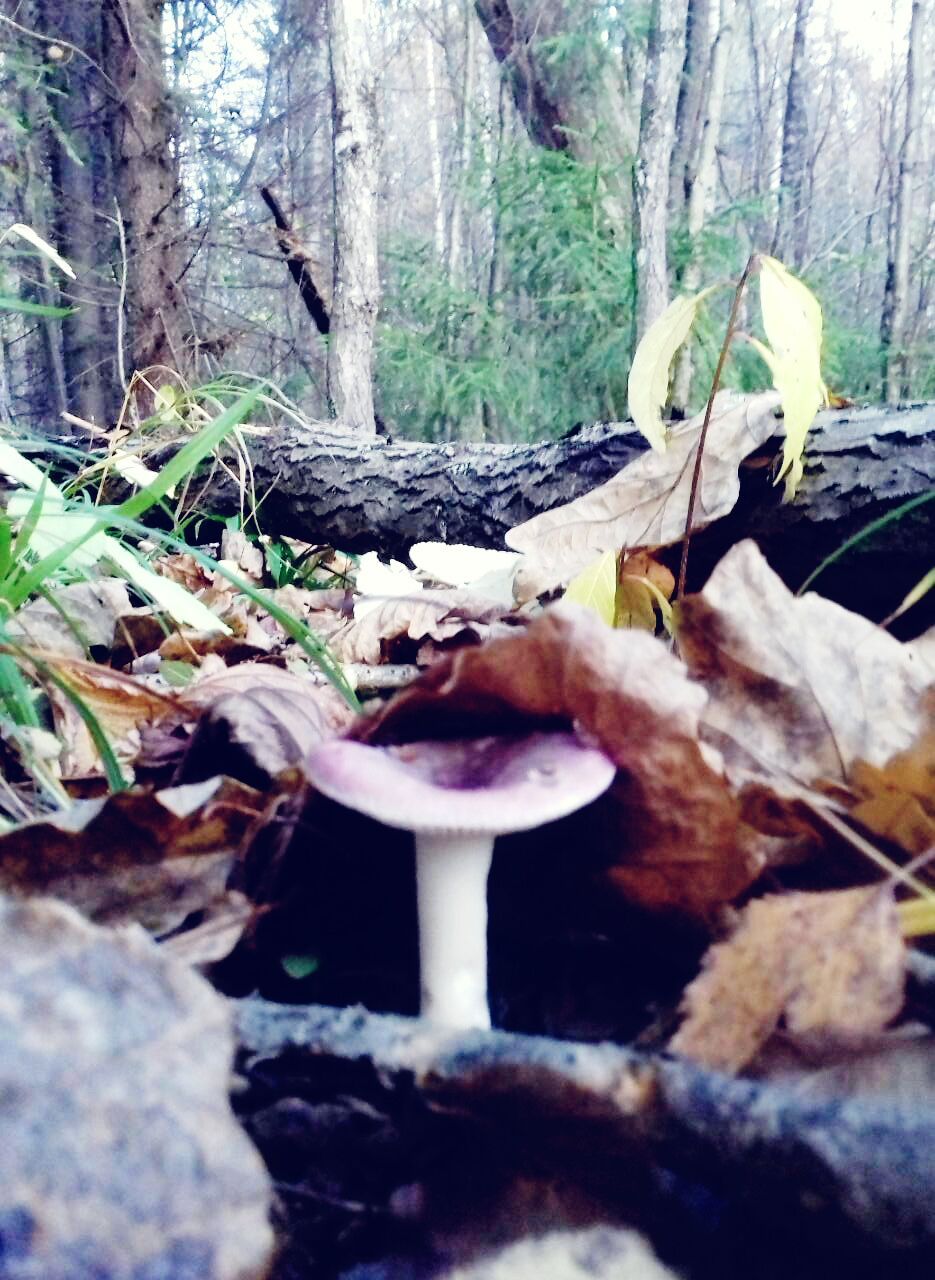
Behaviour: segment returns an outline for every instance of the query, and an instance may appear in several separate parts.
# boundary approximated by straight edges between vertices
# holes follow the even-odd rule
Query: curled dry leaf
[[[884,885],[867,888],[771,896],[748,903],[730,940],[714,945],[705,956],[702,973],[686,990],[683,1006],[687,1016],[669,1048],[706,1066],[734,1072],[749,1063],[783,1020],[790,1035],[821,1042],[853,1042],[877,1033],[900,1011],[905,979],[905,951],[893,891]]]
[[[178,694],[179,705],[191,711],[201,712],[223,697],[233,694],[275,693],[284,701],[290,702],[296,715],[321,737],[336,734],[352,723],[356,716],[341,695],[329,683],[317,683],[309,677],[264,663],[247,661],[216,674],[197,679]]]
[[[262,809],[262,800],[250,787],[216,776],[207,781],[153,792],[130,790],[99,799],[76,802],[68,809],[0,833],[0,889],[19,895],[50,894],[71,903],[89,917],[103,923],[140,922],[157,934],[176,926],[192,911],[204,907],[221,895],[247,829]]]
[[[546,611],[525,630],[443,658],[378,712],[357,723],[351,735],[367,741],[392,742],[510,732],[535,724],[578,723],[616,763],[621,772],[611,794],[613,817],[609,825],[607,858],[614,863],[612,879],[633,900],[654,907],[672,907],[703,916],[750,884],[758,865],[744,846],[737,801],[697,736],[706,696],[662,642],[642,632],[612,630],[583,608],[559,603]]]
[[[119,759],[126,761],[134,759],[138,747],[139,731],[143,726],[177,714],[177,702],[173,695],[154,690],[138,679],[105,666],[88,662],[47,657],[47,662],[98,720]],[[86,723],[79,714],[75,705],[63,691],[50,685],[48,694],[57,733],[62,743],[61,773],[64,778],[77,778],[104,771],[98,751]]]
[[[226,958],[235,948],[249,925],[255,920],[259,909],[242,893],[231,890],[208,906],[200,923],[163,940],[160,948],[178,960],[193,967],[210,965]]]
[[[528,581],[534,578],[537,594],[566,582],[602,552],[669,545],[685,534],[692,476],[703,418],[701,414],[673,431],[665,453],[645,452],[607,482],[569,503],[537,516],[507,532],[507,545],[528,555],[530,563],[521,565],[517,580],[518,598],[529,598]],[[730,391],[717,396],[702,460],[701,481],[693,519],[694,530],[730,512],[739,494],[739,463],[777,430],[774,412],[779,400],[774,392],[744,398]]]
[[[671,630],[671,608],[668,603],[675,589],[675,578],[668,568],[656,560],[647,551],[641,551],[625,557],[620,568],[615,624],[619,627],[635,627],[654,632],[656,628],[656,611],[659,611],[667,628]]]
[[[424,592],[417,596],[407,596],[385,600],[358,617],[356,607],[354,621],[331,639],[332,652],[339,661],[374,664],[380,661],[385,645],[404,636],[416,642],[431,639],[439,642],[456,637],[470,622],[476,631],[487,628],[510,611],[509,607],[488,601],[468,591]]]
[[[268,652],[275,647],[276,639],[263,624],[251,602],[231,598],[223,612],[224,632],[184,628],[174,631],[163,640],[159,647],[160,656],[166,661],[177,660],[190,661],[213,652],[231,658],[248,650],[260,653]]]
[[[226,694],[210,704],[200,718],[181,765],[181,776],[186,779],[199,779],[220,772],[246,781],[260,789],[266,789],[276,777],[288,769],[300,765],[310,750],[324,738],[334,735],[312,698],[297,698],[286,691],[262,685],[248,691]]]
[[[930,718],[923,696],[932,676],[907,647],[871,622],[811,592],[796,599],[750,540],[733,547],[717,566],[701,594],[687,597],[680,606],[678,635],[681,652],[694,678],[704,685],[711,697],[704,714],[705,730],[717,746],[736,782],[766,776],[781,791],[784,777],[805,784],[820,778],[846,784],[858,759],[880,768],[917,738]]]

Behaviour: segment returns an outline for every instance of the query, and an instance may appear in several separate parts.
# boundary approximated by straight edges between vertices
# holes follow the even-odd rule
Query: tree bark
[[[669,187],[670,213],[673,222],[678,222],[687,206],[697,168],[703,118],[704,101],[710,61],[712,0],[689,0],[686,21],[685,49],[676,110],[676,121]]]
[[[806,106],[807,81],[806,70],[806,29],[810,14],[812,0],[797,0],[789,77],[787,87],[783,127],[781,180],[776,241],[777,251],[789,268],[799,269],[807,258],[807,226],[808,120]]]
[[[614,66],[611,53],[581,27],[591,19],[579,0],[475,0],[475,7],[495,58],[503,66],[517,110],[532,141],[548,149],[567,152],[583,164],[600,167],[604,189],[604,206],[612,226],[621,236],[625,233],[629,203],[623,178],[626,158],[633,152],[635,132],[622,91],[622,68]]]
[[[113,424],[122,399],[113,354],[116,338],[116,290],[109,266],[116,237],[113,226],[113,180],[110,162],[110,129],[113,107],[112,92],[99,68],[103,54],[100,4],[75,5],[68,0],[39,0],[34,17],[43,32],[83,49],[89,58],[71,57],[55,63],[49,86],[55,96],[44,104],[39,99],[49,91],[40,83],[29,91],[28,115],[43,121],[44,144],[52,193],[54,237],[58,248],[76,271],[77,281],[60,283],[61,302],[75,308],[61,323],[61,351],[57,334],[47,328],[45,345],[59,386],[60,407],[105,428]]]
[[[264,531],[361,552],[371,550],[404,559],[412,543],[423,539],[501,548],[507,530],[606,481],[647,448],[642,437],[625,423],[589,427],[568,438],[538,445],[383,443],[327,426],[314,435],[285,428],[267,437],[245,437]],[[776,568],[797,586],[819,561],[864,526],[935,484],[935,403],[898,410],[863,409],[820,413],[808,442],[804,483],[793,504],[785,504],[765,465],[743,465],[741,499],[732,514],[692,540],[692,560],[696,577],[739,537],[758,536]],[[879,617],[889,612],[924,573],[935,536],[935,500],[910,517],[893,523],[861,552],[862,573],[854,586],[857,606],[875,616],[868,603],[880,596]],[[221,516],[240,512],[243,494],[230,476],[215,468],[197,499],[200,508]],[[781,440],[776,436],[762,450],[766,458],[779,455]],[[149,464],[157,467],[167,461],[167,451]]]
[[[884,391],[888,403],[895,404],[908,389],[909,359],[905,349],[907,332],[913,182],[917,144],[921,120],[922,0],[913,0],[906,62],[905,127],[900,146],[895,208],[887,267],[881,327]]]
[[[370,0],[329,0],[329,49],[332,83],[334,206],[334,284],[327,366],[328,397],[336,416],[364,435],[375,434],[372,375],[374,333],[380,295],[377,213],[379,127],[369,34]]]
[[[194,347],[183,284],[185,266],[184,233],[180,203],[181,188],[175,143],[176,123],[165,75],[162,35],[163,0],[103,0],[104,28],[104,67],[118,95],[112,130],[112,153],[116,196],[123,223],[126,246],[126,312],[127,326],[126,373],[151,371],[149,377],[158,387],[170,370],[188,382],[194,373]],[[145,411],[149,409],[147,395],[140,398]]]
[[[680,291],[690,295],[698,291],[701,283],[701,259],[698,251],[697,240],[702,230],[716,180],[716,151],[721,121],[732,32],[734,0],[720,0],[718,28],[710,56],[698,153],[690,179],[685,172],[688,205],[687,226],[690,241],[689,256],[680,284]],[[690,343],[686,343],[680,351],[674,381],[673,404],[684,412],[689,408],[693,363]]]
[[[642,102],[638,152],[633,171],[633,202],[635,223],[636,329],[637,342],[669,302],[667,248],[669,178],[674,140],[678,76],[684,53],[687,0],[654,0]]]

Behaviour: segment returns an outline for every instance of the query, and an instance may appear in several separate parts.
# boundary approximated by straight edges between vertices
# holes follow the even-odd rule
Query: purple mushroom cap
[[[331,739],[313,748],[306,759],[305,774],[319,792],[386,825],[415,832],[469,832],[504,834],[532,829],[565,816],[590,803],[607,789],[615,774],[615,765],[601,750],[584,744],[573,732],[535,732],[519,735],[417,742],[378,747],[344,739]]]

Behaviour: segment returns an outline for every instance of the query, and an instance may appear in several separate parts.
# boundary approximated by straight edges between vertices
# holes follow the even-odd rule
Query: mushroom
[[[496,836],[534,828],[565,816],[590,803],[610,786],[616,767],[605,755],[569,732],[533,732],[518,736],[501,736],[380,746],[334,738],[313,748],[305,763],[306,776],[321,793],[390,827],[412,831],[415,838],[421,984],[421,1015],[437,1024],[461,1028],[491,1026],[487,998],[487,880]]]

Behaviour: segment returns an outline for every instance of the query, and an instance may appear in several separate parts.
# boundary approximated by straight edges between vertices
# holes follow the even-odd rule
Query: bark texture
[[[705,89],[708,73],[711,42],[712,0],[689,0],[686,21],[685,49],[676,110],[676,126],[670,177],[670,211],[673,219],[678,219],[688,201],[695,175],[701,134]]]
[[[783,125],[781,181],[776,245],[780,256],[790,268],[797,269],[806,261],[808,245],[808,118],[806,106],[807,80],[806,49],[806,30],[813,0],[797,0],[789,77],[787,85]]]
[[[360,552],[374,549],[403,559],[414,541],[433,540],[501,548],[507,529],[603,483],[646,448],[644,440],[625,423],[589,427],[569,438],[537,445],[383,443],[325,427],[315,435],[284,430],[274,436],[247,438],[263,529]],[[820,413],[808,444],[804,482],[794,504],[784,504],[767,466],[748,463],[742,469],[741,498],[733,513],[693,538],[691,558],[694,581],[699,582],[730,544],[747,535],[757,537],[777,571],[796,587],[820,561],[859,529],[935,485],[935,403],[895,410],[865,409]],[[886,616],[930,566],[930,550],[935,540],[935,501],[891,525],[821,581],[820,589],[859,570],[848,598],[871,616]],[[242,497],[239,486],[217,468],[206,481],[199,506],[220,516],[240,512]],[[768,459],[779,454],[782,440],[776,435],[763,452]]]
[[[174,142],[176,123],[165,77],[161,23],[165,0],[103,0],[104,28],[104,66],[118,96],[111,141],[115,188],[126,239],[126,303],[127,335],[125,372],[128,377],[135,370],[172,370],[187,379],[193,372],[193,345],[182,279],[185,266],[184,235],[180,202],[180,181]],[[155,371],[156,383],[164,379]]]
[[[613,55],[581,28],[587,17],[579,0],[475,0],[475,7],[493,53],[503,67],[517,110],[532,141],[550,150],[565,151],[584,164],[601,166],[605,190],[605,208],[614,227],[623,232],[629,204],[622,179],[624,162],[633,150],[637,134],[623,98],[621,68],[614,65]]]
[[[638,152],[633,172],[633,185],[636,247],[635,252],[637,291],[637,341],[668,305],[667,228],[669,181],[675,134],[675,123],[680,68],[684,58],[687,0],[654,0],[642,102]]]
[[[731,41],[734,0],[720,0],[718,26],[710,56],[701,113],[702,119],[698,152],[690,177],[686,169],[684,176],[687,204],[687,228],[690,239],[690,256],[680,283],[680,291],[687,294],[697,292],[701,283],[701,259],[696,245],[711,202],[716,179],[716,152],[722,114]],[[692,369],[691,343],[686,343],[679,353],[674,386],[673,403],[684,411],[690,400]]]
[[[334,281],[327,369],[328,396],[336,416],[361,434],[375,434],[372,380],[373,339],[380,294],[377,248],[377,202],[379,147],[379,126],[369,32],[370,0],[329,0],[329,47],[332,83],[334,200]]]
[[[86,51],[89,59],[74,57],[54,63],[48,90],[41,82],[27,92],[26,112],[29,119],[55,118],[58,128],[44,127],[44,145],[52,191],[54,236],[57,246],[76,272],[76,282],[61,281],[62,303],[76,307],[62,322],[60,339],[57,328],[47,324],[44,343],[57,390],[56,412],[66,409],[100,426],[111,426],[121,401],[113,357],[116,335],[116,292],[110,267],[116,241],[113,226],[103,215],[113,215],[110,135],[113,118],[113,92],[99,70],[103,53],[100,4],[73,4],[70,0],[39,0],[25,16],[45,32]],[[39,266],[47,284],[56,283],[46,267]],[[48,99],[45,109],[38,99],[44,92]]]

